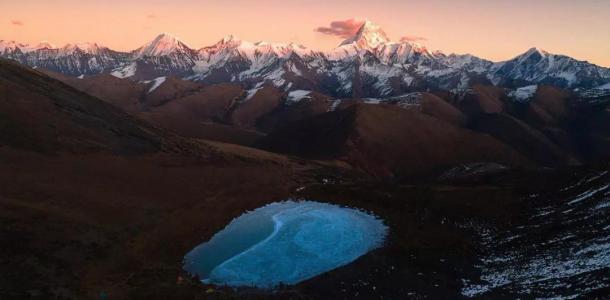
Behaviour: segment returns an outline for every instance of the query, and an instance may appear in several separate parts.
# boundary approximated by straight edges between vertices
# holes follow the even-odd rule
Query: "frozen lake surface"
[[[289,201],[273,203],[244,214],[234,220],[209,241],[196,247],[185,256],[185,270],[200,277],[204,282],[235,287],[242,286],[253,286],[261,288],[271,288],[280,284],[294,284],[349,263],[373,249],[381,246],[387,234],[387,227],[376,217],[359,210],[323,203],[308,201],[295,202]]]

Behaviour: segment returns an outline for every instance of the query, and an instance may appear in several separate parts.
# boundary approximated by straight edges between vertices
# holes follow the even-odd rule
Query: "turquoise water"
[[[373,249],[381,246],[387,234],[387,228],[379,218],[359,210],[311,201],[288,201],[273,203],[244,214],[234,220],[209,241],[198,246],[185,255],[184,267],[188,272],[198,275],[206,283],[231,286],[253,286],[261,288],[270,288],[281,284],[294,284],[349,263]]]

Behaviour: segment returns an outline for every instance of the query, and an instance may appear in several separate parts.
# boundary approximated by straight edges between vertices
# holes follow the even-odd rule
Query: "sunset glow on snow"
[[[364,19],[369,19],[381,25],[392,40],[415,40],[433,50],[441,50],[447,53],[469,53],[496,61],[508,59],[534,46],[556,53],[564,54],[605,66],[610,66],[610,2],[593,0],[575,1],[558,0],[524,1],[493,1],[475,0],[455,1],[443,0],[421,1],[395,0],[370,2],[365,0],[337,1],[287,1],[271,0],[261,1],[173,0],[124,1],[112,0],[103,1],[79,0],[23,0],[19,1],[1,1],[0,6],[0,40],[12,40],[25,43],[36,43],[45,40],[59,46],[69,42],[97,42],[117,50],[132,50],[146,43],[162,32],[168,32],[177,36],[194,48],[209,46],[229,33],[248,41],[296,42],[315,49],[327,50],[337,46],[348,32]]]

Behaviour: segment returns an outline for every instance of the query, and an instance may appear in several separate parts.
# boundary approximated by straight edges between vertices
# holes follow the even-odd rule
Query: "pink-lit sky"
[[[342,38],[314,31],[321,26],[328,26],[332,21],[367,18],[381,25],[392,40],[398,40],[402,37],[418,37],[431,50],[441,50],[447,53],[469,53],[496,61],[508,59],[535,46],[553,53],[565,54],[610,68],[610,0],[426,0],[240,0],[106,0],[102,1],[84,0],[0,0],[0,39],[33,43],[45,40],[57,45],[73,42],[98,42],[116,50],[133,50],[163,32],[173,33],[194,48],[210,45],[226,35],[232,34],[244,40],[282,42],[294,41],[316,49],[329,49],[338,45]]]

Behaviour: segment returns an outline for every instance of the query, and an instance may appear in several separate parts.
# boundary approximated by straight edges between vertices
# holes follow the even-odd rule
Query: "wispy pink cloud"
[[[157,19],[158,17],[157,15],[153,14],[150,14],[146,15],[146,18],[149,19]]]
[[[22,21],[18,20],[12,20],[11,23],[11,25],[16,26],[24,26],[24,23]]]
[[[414,42],[427,41],[427,38],[419,36],[415,36],[407,35],[409,36],[405,36],[401,37],[400,41],[403,42]]]
[[[360,28],[363,25],[364,21],[360,20],[353,19],[344,20],[332,21],[329,26],[323,26],[315,28],[314,31],[324,34],[329,35],[335,36],[343,38],[347,38],[353,36]]]

